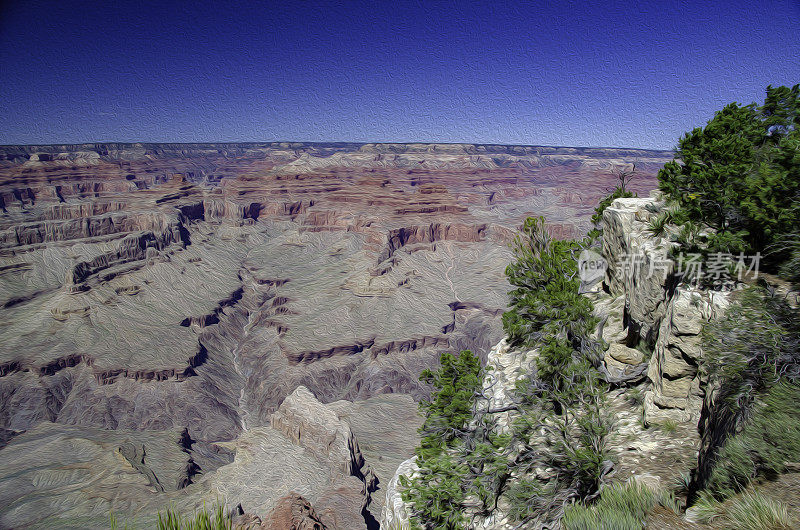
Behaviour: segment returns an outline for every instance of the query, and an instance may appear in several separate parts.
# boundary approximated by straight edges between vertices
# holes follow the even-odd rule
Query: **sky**
[[[800,84],[800,0],[766,1],[542,2],[406,2],[402,1],[241,3],[233,2],[132,2],[117,0],[110,2],[0,2],[0,144],[105,142],[312,141],[393,142],[449,142],[673,149],[682,134],[707,122],[717,110],[734,101],[744,104],[763,101],[766,86]]]

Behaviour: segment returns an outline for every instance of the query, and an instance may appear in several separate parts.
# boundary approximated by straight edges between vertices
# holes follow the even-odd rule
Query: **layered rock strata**
[[[379,480],[366,511],[379,514],[385,488],[399,463],[411,456],[418,423],[415,402],[431,391],[417,380],[422,369],[435,366],[441,352],[465,349],[486,353],[502,336],[500,320],[509,288],[502,273],[511,256],[507,244],[526,215],[545,215],[555,236],[568,237],[582,232],[599,197],[614,183],[612,169],[637,163],[638,191],[648,190],[670,153],[635,150],[551,148],[524,146],[275,143],[271,144],[105,144],[0,147],[0,473],[0,489],[16,508],[0,511],[3,525],[67,525],[35,492],[47,483],[33,478],[31,491],[14,486],[8,455],[23,449],[42,462],[50,461],[47,437],[28,438],[40,425],[99,460],[133,475],[142,487],[123,484],[110,490],[91,474],[62,473],[50,495],[81,528],[107,525],[106,512],[146,519],[171,500],[189,510],[223,490],[228,504],[248,503],[220,477],[244,480],[245,472],[232,473],[248,452],[273,442],[291,452],[297,446],[272,426],[273,414],[300,385],[351,427],[363,457]],[[303,485],[328,472],[301,466],[305,474],[272,474],[265,478],[265,491],[302,494],[322,520],[334,512],[357,514],[365,526],[363,480],[350,474],[325,495],[306,497]],[[147,440],[133,439],[135,433],[148,433],[157,445],[177,433],[185,433],[176,450],[190,460],[191,471],[165,484],[149,461]],[[88,504],[75,498],[74,488],[96,486],[103,501]],[[106,438],[125,433],[124,451],[111,459]],[[264,518],[275,499],[254,504],[255,516]],[[326,467],[298,456],[298,464]]]
[[[708,383],[698,368],[704,356],[700,336],[703,324],[723,315],[731,293],[705,290],[679,283],[675,263],[667,257],[672,244],[666,236],[656,238],[648,229],[649,222],[663,210],[664,204],[655,193],[651,198],[616,199],[605,211],[603,221],[603,256],[608,265],[603,286],[585,294],[593,301],[599,321],[597,337],[606,347],[602,368],[613,382],[607,398],[614,425],[606,447],[615,462],[614,479],[639,482],[653,488],[667,487],[695,466],[700,445],[697,427]],[[496,369],[486,372],[484,391],[493,409],[513,404],[513,388],[535,357],[537,352],[511,349],[504,339],[489,351],[487,363]],[[402,463],[387,489],[382,521],[385,528],[398,529],[408,527],[410,509],[402,500],[399,476],[413,477],[417,469],[414,458]],[[488,517],[473,519],[472,528],[503,530],[516,527],[508,518],[501,499],[497,508]],[[513,412],[498,413],[498,429],[506,430]],[[658,426],[671,424],[669,429]]]

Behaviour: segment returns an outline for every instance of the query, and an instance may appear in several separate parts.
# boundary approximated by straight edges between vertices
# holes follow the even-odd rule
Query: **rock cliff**
[[[663,210],[664,204],[656,193],[648,198],[617,199],[604,211],[602,253],[607,265],[603,284],[585,294],[593,301],[600,323],[596,336],[606,344],[603,367],[612,382],[608,397],[615,424],[607,442],[615,463],[614,480],[634,480],[654,488],[671,485],[682,472],[687,472],[695,466],[700,445],[698,425],[707,387],[699,368],[703,355],[700,334],[704,323],[721,316],[727,307],[730,293],[706,290],[681,284],[675,264],[668,254],[673,244],[666,236],[656,237],[648,229],[649,222]],[[494,368],[485,375],[484,390],[493,409],[511,405],[514,385],[538,352],[509,348],[504,338],[488,352],[487,365]],[[417,468],[412,458],[401,465],[386,491],[386,503],[382,516],[383,528],[405,529],[409,523],[409,507],[402,502],[398,476],[412,477]],[[502,501],[489,517],[473,519],[473,528],[503,530],[515,527],[505,514]],[[511,412],[498,414],[498,429],[506,430]],[[674,422],[669,429],[658,428],[667,422]]]
[[[672,155],[656,151],[477,145],[276,143],[272,144],[104,144],[0,147],[0,478],[2,526],[61,526],[57,505],[82,528],[106,526],[108,512],[144,520],[171,501],[189,510],[217,492],[232,506],[240,505],[264,519],[277,500],[293,493],[301,495],[327,527],[348,524],[332,515],[340,512],[366,526],[368,514],[380,514],[384,490],[399,464],[411,456],[419,423],[415,402],[430,391],[417,380],[422,369],[434,366],[441,352],[465,349],[487,353],[502,337],[500,322],[508,287],[502,272],[510,258],[507,244],[526,215],[546,215],[555,236],[566,237],[582,232],[603,189],[614,183],[610,169],[637,162],[640,192],[652,187],[656,172]],[[339,457],[328,459],[322,433],[296,441],[288,425],[324,409],[318,427],[330,434]],[[58,471],[60,443],[80,448],[76,459],[94,458],[103,465],[77,474]],[[257,463],[277,454],[268,448],[281,448],[294,457],[297,473],[259,473]],[[182,471],[161,471],[149,443],[177,454]],[[26,451],[50,470],[15,469],[6,456]],[[359,452],[379,482],[344,468]],[[260,484],[272,497],[252,498],[235,480]],[[53,483],[30,477],[32,488],[18,488],[14,477],[37,475],[57,476]],[[104,466],[131,479],[115,487],[105,483]],[[79,488],[92,492],[94,503],[76,498]],[[301,385],[315,398],[296,394]],[[326,476],[332,483],[311,488]]]
[[[648,362],[647,376],[652,386],[645,394],[645,418],[649,423],[671,418],[681,422],[698,422],[704,396],[704,382],[697,370],[703,355],[699,336],[703,324],[723,314],[728,304],[728,293],[711,291],[685,285],[679,286],[675,259],[668,257],[669,251],[676,244],[648,232],[648,223],[665,207],[656,193],[653,198],[617,199],[604,213],[603,228],[603,256],[608,264],[605,282],[612,297],[618,297],[624,300],[620,331],[620,319],[609,311],[600,316],[613,318],[616,332],[606,356],[607,364],[623,371],[626,365],[638,365],[644,361]],[[636,346],[645,351],[640,353],[630,350]]]

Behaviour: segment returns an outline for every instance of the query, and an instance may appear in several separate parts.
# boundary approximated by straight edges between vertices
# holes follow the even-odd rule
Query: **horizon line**
[[[658,149],[642,147],[600,146],[526,144],[494,142],[454,142],[396,141],[312,141],[290,140],[273,140],[271,141],[197,141],[193,142],[171,141],[95,141],[76,142],[0,144],[0,148],[45,147],[55,147],[101,145],[151,146],[156,145],[243,145],[294,144],[344,146],[385,145],[425,145],[490,146],[547,148],[560,149],[608,149],[649,151],[669,153],[675,153],[676,149]]]

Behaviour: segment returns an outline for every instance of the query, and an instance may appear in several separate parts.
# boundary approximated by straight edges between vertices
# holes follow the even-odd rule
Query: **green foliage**
[[[412,523],[414,528],[437,529],[459,529],[463,527],[463,518],[461,507],[466,495],[462,486],[466,479],[467,469],[455,456],[446,451],[417,462],[420,467],[417,475],[411,480],[401,476],[402,494],[403,500],[412,506]]]
[[[692,479],[690,472],[682,472],[673,480],[673,489],[674,493],[679,494],[687,494],[690,490]]]
[[[611,194],[602,199],[596,208],[594,214],[591,219],[594,228],[588,232],[588,236],[590,240],[594,240],[600,237],[602,233],[601,225],[605,209],[610,206],[615,199],[637,197],[635,193],[628,191],[627,186],[634,177],[636,168],[635,163],[630,171],[624,168],[618,168],[613,171],[619,182]]]
[[[558,511],[567,499],[582,499],[595,492],[610,465],[604,444],[609,427],[604,398],[604,385],[596,368],[599,346],[589,338],[598,321],[592,316],[592,303],[580,294],[576,258],[585,245],[575,241],[550,240],[542,218],[528,218],[514,244],[515,261],[505,270],[509,281],[515,288],[510,294],[510,308],[503,316],[504,329],[511,344],[535,349],[537,354],[527,376],[517,380],[514,396],[519,405],[512,427],[515,446],[518,452],[516,471],[520,477],[511,486],[508,494],[513,516],[521,521],[535,516],[558,517]],[[535,478],[531,476],[538,467],[557,470],[551,478]]]
[[[800,284],[800,251],[794,251],[781,266],[779,272],[780,276],[795,284]]]
[[[786,463],[800,461],[800,409],[796,406],[800,399],[800,386],[783,383],[779,383],[770,389],[742,431],[727,442],[720,451],[707,488],[713,493],[722,494],[741,490],[753,479],[759,476],[774,476],[786,471]]]
[[[677,422],[673,420],[666,420],[658,424],[658,426],[663,432],[668,433],[674,433],[677,428]]]
[[[441,356],[439,369],[435,371],[427,370],[422,372],[420,380],[433,385],[434,389],[430,400],[420,402],[420,409],[426,419],[420,429],[421,439],[420,445],[416,450],[419,471],[414,478],[401,477],[402,497],[412,508],[412,522],[417,528],[456,529],[462,527],[463,519],[461,507],[471,482],[478,479],[476,486],[480,489],[481,485],[479,478],[470,476],[470,470],[465,461],[465,442],[473,433],[470,428],[477,389],[481,386],[483,372],[478,358],[466,349],[457,356],[447,353]],[[476,456],[486,458],[489,450],[481,446]]]
[[[724,508],[721,502],[710,493],[706,491],[702,491],[692,507],[700,523],[709,524],[724,514]]]
[[[515,239],[513,245],[515,260],[506,269],[507,280],[515,289],[509,293],[510,299],[509,309],[503,316],[503,324],[509,343],[514,346],[533,346],[541,337],[560,335],[565,337],[586,336],[597,322],[591,315],[592,307],[590,301],[579,293],[580,282],[578,277],[577,258],[583,247],[576,241],[551,240],[544,227],[544,217],[526,219],[521,233]],[[554,356],[558,356],[558,351],[551,351]]]
[[[672,222],[672,213],[670,210],[666,210],[661,212],[648,223],[648,232],[656,238],[665,234],[667,225]]]
[[[163,515],[159,511],[157,529],[160,530],[231,530],[233,527],[231,518],[225,515],[223,506],[218,504],[210,512],[206,510],[205,506],[199,511],[188,517],[183,516],[171,505]]]
[[[796,522],[789,515],[787,506],[783,503],[769,498],[759,493],[747,493],[735,499],[725,510],[726,527],[732,530],[790,530],[796,527]]]
[[[441,354],[440,367],[436,372],[427,369],[422,372],[420,381],[433,385],[434,389],[431,399],[420,403],[420,411],[425,419],[420,431],[422,438],[420,447],[417,452],[420,459],[438,455],[442,450],[451,446],[464,433],[464,429],[472,418],[472,410],[476,392],[482,381],[483,374],[479,359],[467,349],[457,356],[449,353]]]
[[[798,100],[800,86],[769,88],[763,106],[730,104],[716,114],[705,127],[695,129],[679,140],[677,159],[666,164],[659,174],[659,188],[678,209],[680,216],[695,223],[704,229],[690,234],[690,241],[680,241],[688,250],[705,252],[748,253],[763,252],[787,234],[796,234],[800,228],[800,130],[797,126],[800,119]],[[784,262],[788,255],[780,251],[770,255],[773,263]]]
[[[703,370],[708,374],[711,384],[718,385],[703,438],[707,441],[701,452],[695,490],[705,489],[705,493],[722,499],[745,488],[753,479],[783,472],[785,462],[800,460],[800,412],[795,408],[800,396],[800,314],[782,299],[761,288],[752,288],[741,292],[723,317],[706,325],[703,330],[704,356]]]
[[[113,513],[111,514],[110,515],[110,520],[109,524],[111,530],[118,530],[119,528],[119,523],[117,518]],[[123,527],[121,527],[125,530],[129,530],[129,526],[127,522],[126,521]]]
[[[698,499],[693,508],[699,522],[716,525],[718,521],[722,522],[722,527],[734,530],[787,530],[796,528],[796,522],[790,516],[786,505],[757,492],[748,492],[732,498],[724,503],[714,497],[711,493],[703,491]]]
[[[786,260],[781,265],[779,271],[779,275],[783,278],[795,284],[800,284],[800,234],[788,234],[780,237],[776,243],[770,247],[770,252],[776,253],[787,256]]]
[[[595,530],[599,529],[616,530],[641,530],[644,526],[646,517],[651,510],[659,504],[669,507],[673,507],[675,503],[667,494],[657,494],[648,488],[635,483],[616,484],[603,489],[599,499],[596,503],[588,505],[580,503],[572,505],[566,509],[562,521],[563,529],[568,530]]]
[[[587,243],[552,240],[547,233],[543,218],[528,218],[513,244],[514,260],[505,270],[512,287],[508,311],[503,316],[504,328],[511,346],[533,348],[537,353],[527,375],[519,379],[509,408],[491,410],[488,398],[482,392],[483,369],[469,351],[457,356],[443,355],[438,371],[425,370],[420,379],[434,386],[432,397],[420,405],[425,420],[420,431],[422,439],[417,451],[419,471],[411,478],[401,477],[403,499],[412,506],[412,523],[418,528],[456,529],[465,525],[466,514],[488,514],[504,494],[509,501],[511,515],[522,522],[534,518],[553,521],[559,517],[564,504],[594,495],[611,466],[604,444],[610,424],[605,407],[605,385],[596,367],[601,355],[599,345],[590,337],[597,323],[590,300],[580,294],[576,258]],[[493,415],[510,410],[514,411],[509,431],[498,435]],[[552,469],[550,476],[537,477],[537,469]]]
[[[643,405],[645,397],[644,393],[640,387],[633,387],[628,389],[625,395],[626,399],[634,406],[639,407]]]
[[[531,506],[538,506],[546,504],[549,499],[554,496],[554,483],[549,483],[533,478],[523,476],[512,482],[506,493],[506,496],[510,504],[509,515],[513,520],[525,520],[531,513]]]
[[[800,376],[800,317],[785,301],[759,288],[750,288],[739,293],[738,298],[727,311],[724,318],[720,318],[705,326],[702,333],[705,359],[703,369],[713,378],[722,384],[715,405],[735,416],[745,410],[756,395],[778,381],[781,374],[794,379]]]
[[[233,530],[233,523],[231,517],[224,513],[224,505],[217,503],[209,512],[206,508],[204,503],[201,509],[190,516],[186,516],[180,513],[174,506],[170,505],[163,513],[159,510],[156,526],[157,530]],[[110,514],[110,526],[111,530],[117,530],[120,526],[117,518],[114,514]],[[124,529],[132,528],[127,522],[123,526]]]

